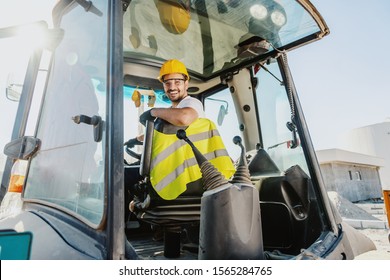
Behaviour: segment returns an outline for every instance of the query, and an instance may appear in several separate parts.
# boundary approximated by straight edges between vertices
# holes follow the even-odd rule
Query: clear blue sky
[[[330,28],[330,34],[321,40],[291,52],[289,58],[290,67],[305,115],[315,149],[335,148],[339,145],[338,141],[340,135],[354,128],[382,122],[390,115],[390,19],[390,0],[374,0],[370,1],[356,0],[312,0]]]
[[[335,148],[339,145],[338,140],[339,136],[351,129],[384,121],[390,114],[390,31],[389,0],[311,0],[326,21],[331,31],[330,35],[317,42],[305,46],[290,53],[289,58],[290,65],[308,126],[316,149]],[[12,19],[14,23],[21,21],[29,22],[37,19],[44,14],[50,15],[51,6],[44,6],[45,2],[54,5],[55,0],[47,0],[31,1],[19,0],[7,1],[1,0],[0,5],[0,26],[5,18]],[[36,14],[35,18],[27,19],[26,14]]]

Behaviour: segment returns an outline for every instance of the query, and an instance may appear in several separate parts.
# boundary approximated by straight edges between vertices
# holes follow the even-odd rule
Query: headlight
[[[258,4],[256,4],[250,7],[250,14],[251,14],[253,18],[260,20],[264,19],[267,16],[268,12],[267,8],[262,5]]]
[[[284,14],[282,12],[278,11],[273,11],[271,15],[271,19],[274,24],[280,27],[281,26],[283,26],[286,22],[286,18]]]

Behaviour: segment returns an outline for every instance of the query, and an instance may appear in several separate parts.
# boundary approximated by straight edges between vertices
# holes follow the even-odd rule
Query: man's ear
[[[189,81],[187,80],[185,80],[184,84],[185,82],[185,90],[187,91],[189,87]]]

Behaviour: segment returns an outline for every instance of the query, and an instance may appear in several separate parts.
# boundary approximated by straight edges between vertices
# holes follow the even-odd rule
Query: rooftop
[[[320,164],[330,163],[334,162],[348,164],[364,165],[368,166],[379,167],[383,167],[385,164],[385,159],[375,156],[359,153],[333,148],[335,149],[328,149],[320,150],[316,151],[317,157]]]

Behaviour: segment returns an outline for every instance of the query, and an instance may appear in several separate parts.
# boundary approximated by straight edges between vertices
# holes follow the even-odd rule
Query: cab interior
[[[275,163],[264,148],[258,146],[254,149],[243,150],[251,183],[259,194],[262,232],[260,237],[264,247],[263,259],[289,259],[299,255],[302,249],[308,248],[320,235],[323,227],[321,223],[319,207],[312,181],[305,171],[298,165],[291,166],[288,170],[281,170]],[[200,224],[202,188],[194,187],[198,191],[186,192],[173,201],[165,201],[159,198],[150,186],[140,170],[142,163],[144,147],[140,146],[135,151],[140,154],[140,158],[134,159],[128,158],[130,153],[124,153],[127,158],[124,165],[125,171],[125,215],[126,235],[130,243],[141,257],[154,259],[163,258],[198,258],[199,250],[199,228]],[[134,90],[150,90],[156,92],[162,92],[162,86],[157,79],[159,68],[135,63],[125,63],[124,70],[124,85]],[[195,78],[190,78],[189,94],[203,101],[208,98],[213,98],[213,94],[219,90],[229,90],[229,86],[234,86],[234,82],[240,81],[227,82],[217,77],[206,82],[201,81]],[[150,209],[137,213],[130,212],[128,206],[134,195],[144,197],[147,193],[151,194],[152,200]],[[136,119],[125,119],[125,126],[138,126],[137,132],[147,129],[138,124]],[[239,146],[235,146],[236,153],[233,159],[237,167],[242,152]],[[131,99],[132,94],[124,97],[125,107],[129,106],[134,108],[135,102]],[[140,110],[148,110],[149,95],[142,96],[146,106]],[[229,108],[229,113],[236,115],[235,118],[239,118],[238,108]],[[233,141],[231,139],[224,139],[225,144]],[[125,136],[124,142],[133,136]],[[214,230],[223,232],[223,229],[215,228]],[[136,73],[143,73],[138,77]]]

